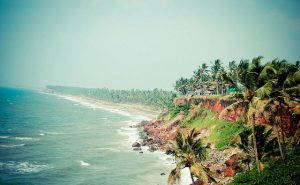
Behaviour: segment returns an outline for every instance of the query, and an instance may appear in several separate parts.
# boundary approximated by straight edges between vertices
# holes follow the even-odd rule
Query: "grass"
[[[202,128],[208,129],[211,134],[206,138],[202,139],[204,143],[214,143],[217,149],[224,149],[230,146],[233,139],[243,128],[243,124],[239,122],[233,123],[228,121],[220,120],[208,109],[206,108],[202,108],[202,110],[197,110],[198,115],[199,116],[193,119],[194,115],[188,115],[187,117],[183,122],[184,126],[191,128],[201,129]]]
[[[237,175],[230,184],[231,185],[281,185],[286,184],[291,185],[295,185],[299,184],[300,180],[300,147],[298,147],[300,146],[296,147],[287,155],[287,159],[284,161],[280,160],[274,161],[276,162],[271,161],[268,167],[264,168],[262,172],[260,173],[257,172],[256,165],[252,165],[255,167],[250,171],[249,171]]]

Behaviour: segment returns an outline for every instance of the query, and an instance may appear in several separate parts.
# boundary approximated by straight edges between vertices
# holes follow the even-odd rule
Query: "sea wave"
[[[104,107],[97,104],[97,102],[89,102],[89,100],[84,100],[79,97],[74,97],[65,95],[51,94],[49,95],[54,95],[67,100],[75,102],[87,107],[94,109],[100,109],[105,110],[110,112],[115,113],[126,116],[131,117],[129,116],[133,116],[130,113],[120,110],[117,109]]]
[[[90,166],[90,164],[82,160],[79,161],[79,162],[81,166]]]
[[[0,147],[3,148],[9,148],[20,147],[25,146],[25,144],[1,144]]]
[[[135,142],[140,140],[139,132],[138,132],[137,128],[133,127],[139,122],[129,120],[124,122],[128,124],[127,125],[123,127],[122,126],[119,130],[118,128],[117,131],[119,134],[127,137],[126,140],[130,145]]]
[[[16,140],[27,141],[32,140],[36,140],[36,138],[26,137],[11,137]]]
[[[36,162],[26,162],[28,161],[22,162],[9,161],[7,162],[0,162],[0,171],[7,171],[10,173],[22,174],[25,173],[34,173],[39,172],[43,170],[49,169],[50,168],[48,165],[44,164],[40,164]]]
[[[4,139],[9,138],[9,136],[0,136],[0,139]]]
[[[97,150],[105,150],[114,151],[118,152],[122,150],[115,148],[103,147],[94,148]]]

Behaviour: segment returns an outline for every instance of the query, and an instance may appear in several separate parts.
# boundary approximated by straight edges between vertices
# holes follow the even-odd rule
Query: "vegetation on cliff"
[[[278,185],[287,184],[291,185],[295,185],[299,184],[300,180],[300,149],[298,145],[297,147],[287,153],[287,159],[283,161],[284,160],[269,160],[268,166],[267,166],[263,169],[261,173],[257,172],[256,168],[254,168],[249,171],[244,172],[237,175],[230,184],[231,185],[274,185],[274,184]]]
[[[287,151],[293,151],[294,147],[299,145],[300,140],[299,135],[299,121],[300,116],[299,112],[300,98],[300,78],[299,61],[294,64],[290,64],[286,61],[276,59],[263,65],[261,62],[262,57],[256,57],[250,62],[247,60],[243,60],[237,65],[235,61],[229,63],[227,72],[219,60],[213,61],[210,72],[206,64],[204,64],[195,71],[193,77],[189,79],[180,78],[175,85],[175,89],[179,94],[187,96],[176,103],[174,108],[170,109],[170,119],[183,112],[183,117],[180,121],[180,127],[202,130],[207,133],[203,140],[205,142],[214,144],[219,149],[237,146],[244,151],[245,156],[241,157],[239,162],[234,162],[235,166],[233,169],[235,174],[236,170],[247,171],[246,168],[238,167],[244,163],[252,170],[247,174],[254,174],[258,176],[247,181],[248,184],[269,184],[266,180],[267,173],[277,174],[276,167],[280,168],[284,165],[289,168],[298,168],[286,161],[286,155]],[[218,117],[205,107],[214,109],[217,101],[213,100],[212,94],[225,94],[231,92],[231,96],[227,96],[229,104],[225,106],[221,105],[221,115]],[[233,119],[234,123],[217,119],[223,117],[229,112],[235,111],[236,114],[238,107],[242,110],[238,118]],[[290,179],[285,177],[278,181],[285,185],[284,179],[292,184],[295,180],[296,175],[294,173]],[[242,182],[238,180],[247,177],[244,175],[239,175],[233,183]],[[196,95],[210,95],[204,98],[202,97],[197,98]],[[291,142],[286,141],[286,137],[289,137]],[[268,168],[267,165],[273,166],[276,168]],[[275,178],[275,175],[270,175],[269,178]],[[279,155],[282,161],[277,161]],[[220,114],[217,110],[215,113]]]

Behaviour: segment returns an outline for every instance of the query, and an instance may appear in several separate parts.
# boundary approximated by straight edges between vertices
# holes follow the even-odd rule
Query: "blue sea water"
[[[136,131],[129,128],[128,124],[140,120],[136,115],[124,115],[114,112],[84,105],[77,102],[70,101],[57,96],[46,94],[33,90],[6,88],[0,88],[0,184],[34,184],[38,185],[57,184],[67,185],[71,184],[86,185],[90,184],[109,185],[137,185],[150,184],[148,185],[167,184],[167,175],[161,177],[161,173],[169,174],[171,167],[169,163],[160,159],[161,154],[144,151],[143,154],[132,150],[131,143],[132,136],[136,135]]]

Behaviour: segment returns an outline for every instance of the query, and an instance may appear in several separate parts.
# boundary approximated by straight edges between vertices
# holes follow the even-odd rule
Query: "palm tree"
[[[236,145],[241,149],[247,154],[248,158],[258,158],[258,162],[260,163],[261,159],[265,156],[274,155],[275,153],[276,140],[277,139],[272,136],[272,129],[267,130],[265,126],[261,125],[256,125],[254,129],[255,129],[255,134],[253,134],[253,129],[245,128],[238,136],[238,140]],[[254,136],[256,138],[258,149],[256,155],[255,153],[253,141]],[[248,168],[249,166],[249,162],[251,161],[247,161]]]
[[[203,91],[203,84],[207,79],[208,71],[209,73],[208,67],[206,63],[204,63],[195,71],[194,72],[194,77],[196,80],[196,82],[199,88],[200,87],[202,86],[202,93]]]
[[[232,60],[234,61],[229,62],[228,67],[229,78],[230,76],[232,80],[237,84],[238,84],[238,64],[237,66],[236,61]]]
[[[195,183],[194,176],[198,178],[200,178],[205,181],[209,181],[210,180],[215,181],[209,173],[209,171],[202,165],[201,161],[205,159],[206,155],[206,151],[204,146],[202,144],[200,139],[197,139],[198,133],[194,130],[196,129],[192,129],[189,133],[186,134],[179,132],[177,134],[175,143],[173,143],[173,148],[171,152],[170,153],[175,157],[176,161],[176,167],[171,172],[168,179],[168,184],[172,185],[180,181],[181,175],[181,170],[186,167],[189,168],[190,172],[190,176],[193,183],[194,184]]]
[[[252,117],[252,132],[254,133],[253,142],[253,146],[258,172],[262,171],[261,170],[258,157],[257,148],[257,144],[255,134],[255,129],[254,129],[256,125],[255,121],[256,117],[255,112],[255,106],[254,102],[256,102],[256,104],[259,99],[257,97],[257,91],[262,85],[257,80],[263,70],[263,66],[260,64],[263,57],[259,56],[252,59],[251,65],[250,66],[247,60],[242,60],[239,65],[239,70],[240,74],[238,75],[242,75],[240,79],[240,82],[246,89],[245,93],[240,98],[237,102],[234,103],[235,105],[242,104],[244,105],[244,113],[243,117],[245,122],[249,124],[249,120],[248,117]],[[224,79],[230,83],[238,88],[238,85],[225,73],[223,73],[223,79]]]
[[[268,82],[264,86],[264,90],[260,90],[259,93],[269,99],[269,100],[263,108],[264,109],[272,113],[270,119],[275,127],[278,143],[282,159],[286,158],[285,157],[285,145],[283,128],[283,124],[281,119],[282,111],[283,107],[289,107],[290,100],[299,101],[299,93],[297,98],[297,92],[299,92],[300,87],[298,84],[300,83],[300,71],[298,70],[296,65],[287,64],[285,60],[280,61],[276,59],[272,61],[271,66],[268,66],[269,71],[269,75]],[[281,128],[281,133],[282,143],[280,142],[279,135],[279,131],[278,126],[282,127]],[[299,77],[297,74],[299,72]],[[298,76],[298,80],[297,77]]]
[[[188,87],[189,79],[183,78],[181,77],[180,79],[176,81],[175,86],[175,90],[179,92],[183,95],[185,95],[187,93],[188,89]]]
[[[220,75],[220,73],[219,72],[222,67],[221,61],[218,59],[213,62],[214,63],[210,62],[212,63],[211,70],[212,80],[215,81],[216,81],[216,90],[217,94],[219,94],[218,79],[218,78]]]

